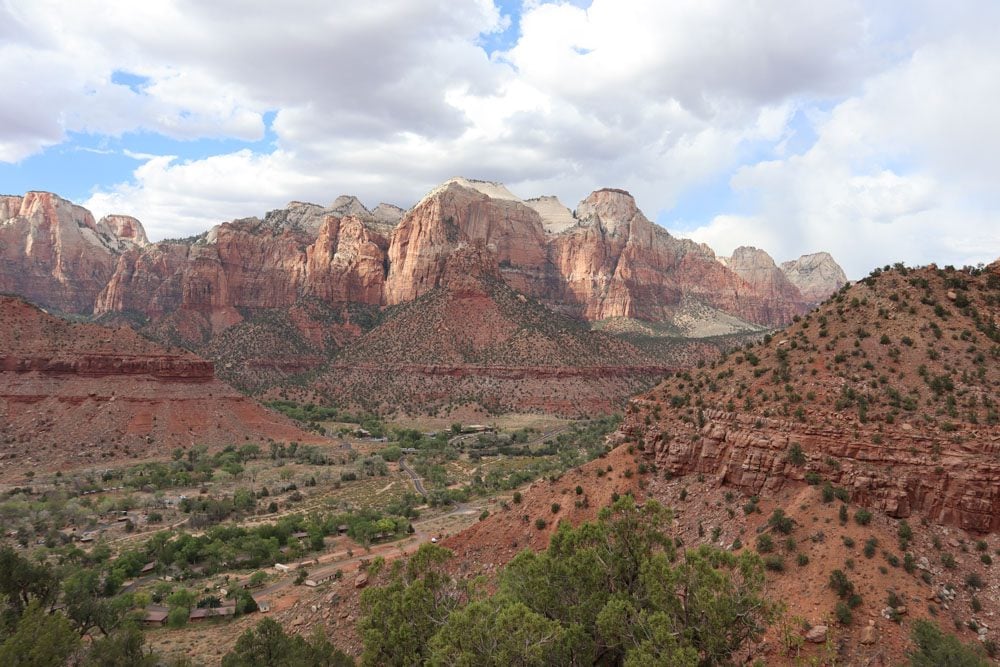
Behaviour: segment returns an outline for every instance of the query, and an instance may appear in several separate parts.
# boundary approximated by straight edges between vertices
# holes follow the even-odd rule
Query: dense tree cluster
[[[653,501],[640,508],[629,495],[602,511],[598,521],[575,528],[561,524],[545,553],[522,552],[501,572],[495,592],[456,581],[445,572],[450,552],[434,545],[424,545],[406,566],[397,565],[386,587],[368,589],[362,596],[363,615],[359,625],[364,642],[363,665],[548,665],[571,664],[643,665],[693,665],[725,662],[735,650],[760,637],[777,611],[763,596],[764,566],[756,553],[734,554],[710,547],[679,553],[662,529],[670,524],[671,513]]]

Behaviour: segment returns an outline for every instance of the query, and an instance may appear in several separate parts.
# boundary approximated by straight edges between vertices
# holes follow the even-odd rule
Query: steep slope
[[[1000,429],[996,399],[1000,385],[1000,333],[995,322],[1000,312],[1000,262],[981,272],[931,268],[876,271],[764,343],[733,354],[715,366],[679,374],[633,402],[623,433],[631,440],[642,443],[660,467],[678,474],[696,471],[753,494],[774,492],[789,480],[800,480],[810,471],[848,489],[852,500],[899,518],[917,515],[972,531],[1000,531]]]
[[[0,296],[0,474],[3,478],[34,467],[59,468],[90,465],[109,458],[165,456],[172,448],[196,443],[217,444],[245,441],[262,442],[268,439],[311,441],[316,439],[279,415],[271,413],[215,378],[212,363],[183,350],[158,346],[128,328],[111,329],[91,324],[71,323],[49,315],[17,298]]]
[[[389,270],[385,290],[385,303],[394,304],[414,299],[439,284],[447,257],[457,246],[475,241],[496,248],[503,278],[512,288],[542,300],[554,308],[589,321],[619,318],[675,324],[695,304],[746,322],[744,329],[753,330],[753,324],[776,326],[807,310],[805,300],[770,261],[774,275],[770,284],[747,279],[722,265],[708,247],[674,237],[645,218],[628,192],[614,189],[599,189],[580,202],[574,215],[552,197],[521,201],[500,184],[454,178],[430,193],[403,218],[391,241],[388,254]]]
[[[87,210],[50,193],[30,192],[23,196],[0,196],[0,291],[19,294],[37,303],[69,313],[91,313],[96,297],[111,277],[118,254],[128,249],[146,245],[145,233],[138,221],[126,216],[109,216],[97,222]]]
[[[272,212],[262,220],[252,218],[225,223],[192,242],[164,242],[126,253],[120,258],[106,288],[98,295],[95,311],[99,316],[111,313],[136,313],[154,320],[180,312],[199,316],[212,335],[243,320],[243,310],[287,308],[303,297],[315,297],[327,303],[380,304],[385,273],[383,262],[387,239],[377,228],[380,224],[366,211],[356,215],[360,202],[342,197],[329,209],[294,202],[287,208]],[[341,211],[348,212],[342,218],[334,214]],[[184,339],[187,333],[180,329],[179,334]],[[208,341],[193,339],[196,344]]]
[[[650,384],[669,367],[692,362],[715,351],[711,345],[695,343],[676,347],[673,359],[656,358],[615,337],[588,329],[582,322],[549,311],[541,303],[511,289],[502,278],[496,254],[481,246],[464,246],[451,252],[436,287],[416,299],[386,311],[382,323],[339,354],[327,374],[314,385],[318,393],[338,402],[355,402],[368,409],[444,409],[468,402],[478,403],[492,410],[537,409],[569,415],[610,410],[632,392]]]

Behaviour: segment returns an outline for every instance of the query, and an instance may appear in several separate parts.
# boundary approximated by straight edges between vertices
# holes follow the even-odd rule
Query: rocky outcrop
[[[1000,531],[1000,465],[991,460],[1000,450],[1000,436],[989,434],[976,450],[950,449],[948,438],[910,432],[893,433],[889,438],[843,426],[805,427],[794,421],[730,413],[715,409],[702,410],[704,425],[689,437],[655,427],[644,430],[631,421],[630,437],[640,437],[650,449],[658,466],[677,475],[693,472],[714,476],[718,483],[738,488],[750,496],[771,494],[790,481],[804,481],[806,473],[813,472],[833,484],[847,489],[853,501],[884,512],[892,517],[907,518],[918,512],[940,523],[956,525],[975,532]],[[788,456],[793,443],[800,446],[805,462],[795,463]],[[934,451],[946,451],[948,455],[935,459]],[[832,457],[838,464],[831,468],[826,461]],[[872,438],[883,441],[879,446],[872,444]]]
[[[123,250],[133,247],[143,247],[149,244],[144,228],[135,217],[124,215],[109,215],[102,218],[97,224],[99,230],[118,241],[118,249]]]
[[[97,297],[95,311],[99,316],[122,311],[140,313],[155,320],[179,311],[200,312],[216,333],[243,320],[240,309],[288,308],[303,296],[314,296],[330,303],[380,304],[385,277],[384,262],[388,239],[356,216],[337,217],[314,205],[294,203],[287,208],[270,214],[263,220],[252,218],[219,225],[203,238],[191,243],[165,242],[123,253],[105,289]],[[341,207],[355,208],[354,203],[341,201]]]
[[[268,438],[320,442],[316,435],[303,432],[286,419],[268,411],[215,378],[213,364],[184,350],[157,345],[125,326],[113,329],[91,324],[72,323],[49,315],[16,297],[0,297],[0,478],[7,479],[29,469],[64,469],[92,465],[108,458],[147,456],[161,457],[175,447],[201,443],[266,442]]]
[[[385,284],[385,302],[390,305],[409,301],[439,286],[449,257],[457,248],[474,242],[491,248],[506,280],[513,288],[526,294],[537,295],[544,291],[547,260],[545,235],[539,214],[514,198],[500,197],[494,198],[455,179],[443,185],[426,197],[405,216],[396,229],[388,250],[389,273]]]
[[[730,270],[745,281],[760,302],[766,313],[764,321],[787,322],[790,306],[804,312],[808,305],[807,300],[795,285],[790,282],[783,271],[776,266],[773,259],[765,251],[751,247],[743,246],[736,249],[731,257],[726,259],[725,264]]]
[[[689,376],[671,378],[630,405],[622,433],[627,441],[640,443],[658,466],[675,474],[700,473],[752,495],[770,494],[788,483],[814,477],[844,488],[854,501],[899,518],[920,514],[932,520],[978,532],[1000,531],[1000,436],[994,398],[1000,367],[976,351],[1000,342],[994,322],[1000,314],[1000,262],[979,273],[929,268],[878,271],[760,345],[737,352],[710,371],[692,370]],[[951,341],[966,341],[956,348]]]
[[[71,313],[90,313],[97,295],[104,288],[112,274],[118,254],[126,248],[145,242],[145,233],[138,221],[131,218],[112,216],[97,223],[89,211],[50,193],[29,191],[24,197],[8,196],[0,198],[0,291],[19,294],[48,307]]]
[[[681,310],[683,299],[692,299],[750,322],[772,326],[789,321],[793,315],[803,312],[802,300],[793,290],[784,301],[762,292],[720,263],[709,247],[671,236],[667,231],[649,221],[641,212],[630,194],[622,190],[606,189],[594,192],[579,204],[576,211],[577,224],[551,241],[553,261],[562,280],[564,300],[578,305],[585,319],[632,318],[649,321],[672,322]]]
[[[802,256],[796,260],[781,263],[781,269],[789,281],[798,288],[805,300],[811,304],[816,304],[820,303],[847,283],[847,278],[843,270],[826,251]]]

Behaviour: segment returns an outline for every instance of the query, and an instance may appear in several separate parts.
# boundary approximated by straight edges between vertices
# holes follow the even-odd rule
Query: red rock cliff
[[[106,219],[97,224],[90,212],[52,194],[43,192],[29,192],[23,197],[0,197],[0,291],[17,293],[45,306],[72,313],[90,313],[97,295],[109,281],[120,249],[146,237],[141,225],[132,218],[127,229],[113,220]]]

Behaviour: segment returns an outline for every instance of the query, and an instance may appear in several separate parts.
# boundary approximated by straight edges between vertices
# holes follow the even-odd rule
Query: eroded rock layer
[[[1000,330],[1000,262],[981,272],[935,269],[877,271],[761,345],[733,353],[719,365],[675,375],[631,404],[622,435],[641,444],[658,465],[675,473],[700,472],[754,495],[777,491],[788,479],[820,481],[847,489],[851,499],[900,518],[917,514],[977,532],[1000,530],[1000,415],[998,409]]]
[[[49,315],[16,297],[0,297],[0,477],[33,466],[48,468],[91,465],[105,458],[160,456],[174,447],[199,443],[223,444],[248,441],[261,443],[268,439],[314,441],[318,438],[300,430],[282,416],[271,413],[215,378],[213,364],[179,348],[165,348],[147,340],[128,327],[112,329],[92,324],[72,323]]]

